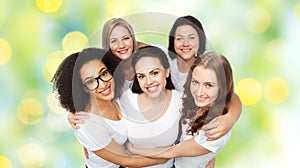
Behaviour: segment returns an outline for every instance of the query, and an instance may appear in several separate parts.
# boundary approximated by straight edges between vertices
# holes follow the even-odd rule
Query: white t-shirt
[[[205,168],[208,163],[216,154],[222,150],[229,141],[230,139],[231,134],[231,130],[226,134],[220,138],[216,140],[212,141],[206,141],[207,137],[204,135],[206,131],[201,130],[200,129],[199,134],[194,134],[194,136],[188,135],[186,133],[187,128],[188,124],[184,124],[183,126],[182,124],[183,136],[181,137],[181,141],[187,140],[193,138],[195,138],[194,139],[196,143],[210,151],[212,151],[208,153],[200,156],[192,157],[184,157],[176,158],[175,161],[175,167],[178,168]]]
[[[172,90],[172,95],[169,106],[166,112],[158,119],[152,122],[149,121],[140,113],[137,101],[138,94],[133,93],[130,89],[121,96],[121,101],[123,105],[127,112],[127,118],[126,123],[128,131],[128,139],[135,147],[148,148],[167,147],[172,145],[175,141],[177,137],[179,124],[180,114],[179,110],[182,106],[181,99],[181,93],[175,90]],[[155,168],[170,168],[173,163],[173,159],[171,159],[163,164],[154,165],[148,167]]]
[[[118,100],[117,102],[121,110],[122,114],[122,118],[118,121],[112,120],[107,119],[95,114],[91,113],[89,114],[89,118],[85,120],[85,123],[80,125],[80,129],[75,129],[75,135],[78,141],[87,149],[89,157],[86,161],[86,165],[90,168],[97,168],[101,167],[110,168],[118,168],[120,166],[103,159],[92,152],[93,151],[99,150],[104,148],[113,140],[119,144],[123,146],[127,139],[127,131],[125,123],[125,116],[123,107],[120,104]]]
[[[174,85],[175,89],[181,92],[185,91],[184,90],[184,85],[186,82],[188,74],[188,72],[183,73],[178,70],[177,58],[173,59],[169,59],[170,65],[171,78]]]
[[[154,44],[153,46],[157,47],[164,51],[165,53],[168,57],[168,59],[170,66],[171,79],[174,85],[175,89],[181,92],[185,91],[184,90],[184,87],[183,87],[186,81],[188,74],[188,72],[183,73],[178,70],[177,58],[171,59],[168,52],[168,48],[164,46],[160,45],[158,45]]]

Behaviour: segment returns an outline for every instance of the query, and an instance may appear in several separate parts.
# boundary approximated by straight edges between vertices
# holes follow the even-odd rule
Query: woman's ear
[[[168,78],[170,74],[170,69],[168,69],[170,68],[166,69],[166,78]]]

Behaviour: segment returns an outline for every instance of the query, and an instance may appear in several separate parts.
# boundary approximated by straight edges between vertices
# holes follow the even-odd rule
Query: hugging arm
[[[84,123],[84,119],[85,119],[89,118],[88,113],[89,112],[85,112],[81,111],[83,112],[79,112],[73,113],[74,112],[69,112],[68,117],[68,121],[72,128],[77,129],[78,129],[81,127],[77,124],[82,124]]]
[[[129,155],[125,152],[124,148],[113,140],[104,148],[96,151],[93,151],[96,155],[110,162],[126,167],[141,167],[154,165],[163,163],[167,161],[167,159],[160,159],[150,158],[142,156]]]
[[[197,156],[209,153],[210,151],[198,144],[193,138],[190,139],[179,143],[179,144],[172,146],[164,148],[149,149],[143,148],[134,148],[132,145],[132,144],[127,145],[129,151],[136,154],[144,155],[155,158],[167,158],[167,159],[179,157],[188,157]]]
[[[240,115],[242,110],[242,104],[238,96],[235,93],[233,94],[228,106],[228,110],[227,114],[219,116],[215,118],[210,122],[202,127],[202,128],[205,132],[206,137],[207,135],[207,140],[210,141],[218,139],[227,133],[233,126],[239,118]]]

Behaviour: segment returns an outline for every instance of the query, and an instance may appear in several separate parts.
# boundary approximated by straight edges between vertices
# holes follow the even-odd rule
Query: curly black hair
[[[58,68],[51,81],[54,85],[53,86],[53,91],[57,93],[61,106],[70,112],[85,111],[89,107],[90,95],[84,91],[81,79],[80,72],[81,67],[90,61],[95,60],[99,60],[103,62],[107,66],[108,70],[113,73],[117,66],[119,62],[116,60],[114,55],[110,52],[102,49],[94,48],[87,48],[80,52],[74,53],[69,56],[65,58]]]
[[[201,129],[203,125],[209,122],[216,117],[227,113],[227,106],[231,99],[233,92],[234,87],[233,84],[232,70],[230,65],[227,59],[223,55],[219,55],[213,52],[209,52],[204,54],[197,58],[193,65],[191,66],[191,70],[188,75],[187,80],[184,86],[184,93],[182,98],[183,102],[183,107],[181,110],[182,115],[181,116],[181,121],[185,124],[187,123],[186,119],[190,119],[189,126],[187,133],[189,134],[193,134],[197,132]],[[192,73],[196,66],[202,66],[206,69],[210,69],[214,71],[216,75],[218,82],[219,89],[217,98],[213,103],[205,107],[200,108],[195,104],[194,99],[191,93],[190,88],[191,81],[192,77]],[[201,114],[200,116],[196,116],[197,114]]]

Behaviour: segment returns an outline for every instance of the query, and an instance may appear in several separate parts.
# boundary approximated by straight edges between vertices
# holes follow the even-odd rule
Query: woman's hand
[[[228,106],[228,110],[227,114],[223,115],[220,116],[215,118],[210,122],[202,127],[202,128],[205,132],[205,136],[209,137],[206,139],[209,141],[215,140],[221,137],[227,133],[233,126],[237,120],[238,120],[242,110],[242,104],[238,96],[235,93],[233,94]]]
[[[202,127],[202,128],[205,132],[205,136],[207,137],[207,141],[212,141],[217,139],[221,137],[227,133],[233,126],[235,123],[235,122],[230,116],[226,115],[222,115],[215,118],[210,122]]]
[[[127,141],[126,144],[126,149],[132,154],[138,154],[135,152],[135,148],[134,148],[132,143],[129,141]]]
[[[211,159],[206,166],[206,168],[214,168],[215,166],[215,157]]]
[[[69,112],[68,117],[69,124],[75,129],[79,129],[81,127],[77,124],[82,124],[84,123],[84,119],[85,119],[89,118],[88,112],[83,112],[83,111],[81,112],[77,112],[75,113]]]

